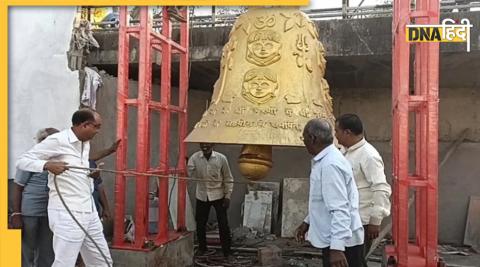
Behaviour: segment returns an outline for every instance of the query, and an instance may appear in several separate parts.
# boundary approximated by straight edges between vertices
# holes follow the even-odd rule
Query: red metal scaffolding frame
[[[439,24],[439,0],[415,0],[415,9],[411,9],[411,1],[401,0],[395,0],[392,27],[393,44],[392,57],[392,108],[393,114],[392,137],[393,172],[393,245],[386,247],[386,255],[400,267],[410,267],[423,266],[433,267],[438,265],[437,245],[438,217],[438,129],[439,43],[406,43],[406,24]],[[414,190],[415,210],[415,240],[409,243],[409,207],[412,202],[409,198],[409,190]],[[414,124],[415,169],[409,172],[409,150],[410,128]],[[410,91],[410,50],[412,44],[414,51],[413,79],[414,89]],[[409,117],[414,119],[413,123],[409,123]]]
[[[172,25],[166,6],[162,10],[161,33],[155,32],[152,27],[152,22],[149,16],[148,7],[144,6],[140,9],[140,24],[132,26],[129,24],[127,7],[120,7],[118,65],[117,124],[117,138],[123,140],[117,152],[116,165],[117,170],[122,171],[127,170],[128,127],[135,127],[137,133],[135,172],[150,173],[164,176],[174,174],[185,176],[186,172],[185,160],[186,152],[186,145],[183,141],[187,133],[187,96],[189,73],[188,64],[189,24],[188,7],[180,11],[180,15],[187,19],[181,23],[179,28],[180,38],[179,44],[172,39]],[[158,195],[159,199],[158,212],[158,234],[150,236],[148,231],[149,205],[149,177],[140,175],[128,178],[122,174],[117,174],[115,182],[115,210],[113,248],[140,250],[146,250],[145,245],[152,241],[158,246],[177,238],[185,228],[186,180],[178,180],[177,207],[177,231],[169,231],[169,182],[167,178],[159,178]],[[133,243],[124,241],[124,222],[126,198],[126,185],[127,179],[135,179],[135,209],[134,213],[135,235]],[[129,98],[129,91],[130,37],[138,39],[138,98]],[[159,140],[159,146],[160,162],[158,167],[152,168],[150,164],[150,154],[151,126],[151,111],[160,113]],[[158,51],[161,55],[160,92],[160,101],[152,101],[152,50]],[[170,166],[169,162],[170,150],[170,139],[171,113],[178,113],[178,155],[177,166]],[[177,54],[179,58],[179,97],[178,106],[171,105],[171,80],[172,54]],[[137,109],[137,125],[128,125],[128,107]]]

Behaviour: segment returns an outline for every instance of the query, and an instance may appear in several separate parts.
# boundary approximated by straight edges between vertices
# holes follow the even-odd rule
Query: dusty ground
[[[247,239],[240,242],[233,242],[234,251],[233,256],[227,260],[222,257],[218,245],[210,246],[210,252],[208,256],[197,257],[195,266],[204,267],[208,267],[213,266],[218,267],[223,266],[227,267],[254,266],[261,266],[257,260],[257,248],[268,245],[274,245],[282,249],[283,267],[291,266],[292,267],[321,267],[321,252],[307,244],[300,244],[291,239],[279,238],[272,240],[267,240],[263,239]],[[456,267],[480,267],[480,254],[466,247],[444,246],[439,246],[439,256],[446,262],[447,266]],[[382,248],[378,248],[372,255],[368,263],[369,267],[381,267]]]
[[[440,254],[440,256],[447,264],[447,266],[454,267],[480,267],[480,254],[476,253],[473,253],[468,256],[456,255],[444,255]]]

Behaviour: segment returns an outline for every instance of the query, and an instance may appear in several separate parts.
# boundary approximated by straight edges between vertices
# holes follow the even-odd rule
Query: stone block
[[[294,237],[294,233],[296,228],[300,225],[306,216],[308,212],[309,183],[309,178],[284,178],[283,181],[282,216],[282,224],[281,237]]]
[[[177,239],[167,243],[160,247],[155,248],[149,251],[137,251],[121,249],[111,249],[111,253],[114,264],[112,265],[115,267],[129,267],[133,266],[140,267],[154,267],[189,266],[193,266],[193,257],[194,253],[193,240],[193,232],[186,232],[184,235]]]
[[[278,182],[258,182],[247,186],[248,187],[248,191],[272,191],[272,220],[271,233],[278,234],[280,234],[279,210],[280,196],[280,183]]]
[[[243,226],[250,228],[263,233],[270,233],[271,229],[272,215],[272,197],[273,193],[270,191],[251,191],[245,195],[244,214]]]

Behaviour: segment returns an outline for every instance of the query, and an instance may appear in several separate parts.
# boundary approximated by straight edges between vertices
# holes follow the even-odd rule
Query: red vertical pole
[[[423,104],[417,111],[415,115],[416,119],[416,128],[415,126],[416,138],[415,142],[416,144],[416,174],[415,176],[423,181],[426,179],[426,164],[427,156],[426,152],[428,151],[427,144],[427,128],[425,112],[426,107]],[[426,187],[418,187],[416,190],[416,207],[415,211],[416,225],[416,240],[418,245],[421,249],[422,253],[424,253],[425,248],[427,223],[427,215],[428,211],[425,206],[426,200]]]
[[[179,103],[180,111],[178,115],[179,143],[178,168],[183,170],[182,175],[186,175],[186,164],[185,160],[186,156],[186,144],[184,140],[187,134],[187,109],[188,101],[189,65],[188,61],[189,57],[188,46],[189,48],[189,23],[188,8],[185,8],[181,15],[186,18],[186,22],[182,23],[180,29],[180,45],[186,49],[186,51],[180,55],[179,84]],[[177,221],[177,229],[184,229],[186,225],[185,219],[186,207],[186,180],[178,180]]]
[[[141,7],[140,12],[139,54],[139,78],[137,124],[137,149],[136,170],[139,172],[147,172],[149,164],[149,148],[148,143],[149,139],[150,119],[149,104],[151,96],[151,69],[150,46],[150,23],[148,15],[148,7]],[[141,248],[148,234],[148,176],[138,175],[136,179],[135,214],[135,247]]]
[[[422,104],[414,109],[416,122],[415,129],[415,149],[416,153],[415,172],[415,176],[422,180],[426,180],[426,154],[428,150],[427,143],[427,134],[425,110],[426,104]],[[428,66],[427,63],[428,58],[426,52],[427,44],[419,43],[415,45],[415,67],[414,72],[415,88],[414,93],[415,95],[424,97],[426,96],[427,82],[428,82],[425,72]],[[426,238],[425,234],[426,232],[427,212],[425,204],[426,202],[425,187],[420,187],[416,189],[415,213],[416,225],[416,241],[421,250],[424,254]],[[426,11],[428,3],[424,0],[417,0],[416,5],[417,11]],[[427,24],[428,20],[426,17],[415,18],[415,24]]]
[[[166,175],[169,174],[169,146],[170,124],[170,119],[171,85],[171,44],[167,42],[162,42],[162,54],[161,77],[161,97],[160,101],[163,108],[160,112],[160,119],[161,123],[160,134],[160,167],[162,174]],[[159,240],[168,240],[168,226],[169,204],[169,178],[160,178],[159,187],[159,205],[158,236]],[[162,35],[171,40],[171,25],[168,12],[165,6],[162,11],[163,12],[162,21]]]
[[[125,101],[128,96],[128,86],[129,52],[129,46],[127,30],[127,7],[120,7],[119,22],[119,34],[118,69],[118,82],[117,105],[117,121],[116,132],[117,138],[122,140],[116,154],[116,169],[123,172],[126,168],[126,156],[128,140],[127,137],[127,109]],[[113,244],[115,246],[123,245],[124,235],[124,227],[123,223],[125,211],[125,189],[126,177],[121,174],[117,173],[115,181],[115,212]]]
[[[415,64],[414,69],[415,89],[413,95],[409,95],[409,79],[408,75],[410,54],[409,45],[406,41],[405,34],[406,26],[411,18],[415,18],[415,24],[438,24],[439,14],[439,0],[417,0],[415,12],[410,12],[410,1],[396,0],[394,6],[393,31],[393,72],[392,86],[393,132],[392,136],[393,140],[394,200],[393,218],[394,226],[394,252],[390,251],[396,258],[398,267],[425,266],[432,267],[437,266],[437,236],[438,224],[437,220],[438,206],[437,192],[438,188],[438,69],[439,47],[438,43],[421,43],[415,44]],[[410,180],[408,173],[408,117],[409,111],[415,112],[415,174],[409,176],[419,182]],[[415,220],[416,244],[408,245],[408,190],[410,186],[416,186],[416,199]]]
[[[182,11],[182,15],[187,18],[187,22],[182,22],[180,30],[181,35],[180,44],[173,45],[171,24],[167,10],[163,9],[162,34],[153,33],[147,7],[140,7],[140,24],[136,27],[127,27],[127,7],[120,7],[118,82],[117,112],[118,116],[117,127],[117,137],[123,140],[117,154],[117,170],[127,170],[127,118],[129,105],[137,108],[137,126],[136,162],[135,171],[140,172],[151,172],[150,161],[150,113],[152,108],[156,109],[160,108],[160,172],[162,176],[170,174],[169,154],[170,150],[169,142],[170,138],[170,112],[179,112],[178,126],[179,132],[179,160],[176,168],[181,170],[181,174],[185,175],[185,164],[186,146],[183,141],[186,137],[187,125],[187,119],[188,61],[188,10]],[[148,176],[142,175],[136,176],[135,193],[135,241],[133,246],[124,242],[123,230],[124,226],[126,177],[122,175],[117,175],[115,189],[116,202],[115,207],[114,238],[113,245],[119,248],[142,250],[145,241],[149,240],[148,233],[148,212],[149,204],[148,200],[149,182]],[[169,213],[169,184],[167,178],[161,178],[159,184],[159,216],[158,227],[159,231],[155,244],[163,244],[169,241],[168,217]],[[139,64],[138,95],[137,99],[128,99],[129,38],[133,36],[139,39]],[[153,42],[161,44],[162,60],[161,71],[160,104],[151,100],[152,80],[152,72],[151,51]],[[174,45],[180,54],[179,108],[173,108],[171,104],[171,77],[172,51]],[[178,211],[177,222],[180,229],[184,229],[185,223],[186,185],[185,181],[179,181],[178,188]]]
[[[405,1],[397,0],[395,3],[398,9],[394,22],[394,39],[393,45],[394,51],[392,60],[395,67],[395,72],[391,75],[393,76],[394,98],[393,113],[396,118],[394,127],[396,134],[397,150],[392,153],[396,153],[396,163],[397,167],[394,179],[396,194],[394,198],[394,203],[397,215],[393,222],[397,223],[395,241],[398,266],[408,266],[408,204],[409,197],[408,192],[409,134],[408,126],[409,122],[408,111],[409,85],[409,60],[410,48],[406,41],[405,30],[406,26],[409,22],[409,1]]]
[[[392,184],[393,182],[392,191],[392,234],[395,241],[398,235],[398,224],[397,220],[398,208],[397,202],[398,190],[397,182],[398,172],[398,127],[395,125],[398,125],[398,114],[396,111],[396,107],[398,100],[398,78],[396,75],[398,67],[398,63],[396,59],[399,55],[399,50],[396,48],[395,39],[399,38],[395,36],[398,29],[398,19],[399,15],[398,2],[400,0],[394,0],[392,16],[392,104],[391,102],[392,110],[392,178],[393,176]]]
[[[439,94],[439,43],[429,43],[426,50],[428,53],[428,65],[426,73],[428,82],[428,86],[426,90],[428,103],[427,106],[427,127],[428,132],[426,135],[428,151],[427,154],[427,175],[428,185],[426,189],[426,204],[425,211],[428,211],[426,232],[427,242],[426,261],[428,267],[433,267],[437,266],[438,257],[437,255],[438,233],[438,120],[439,114],[438,110]],[[439,24],[440,4],[438,0],[428,0],[429,24]]]

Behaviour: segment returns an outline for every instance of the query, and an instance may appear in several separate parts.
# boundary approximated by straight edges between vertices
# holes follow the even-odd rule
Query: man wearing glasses
[[[68,166],[89,167],[90,140],[99,132],[102,122],[100,115],[91,109],[80,109],[72,115],[72,127],[50,136],[22,155],[17,162],[17,168],[27,171],[36,172],[49,171],[48,185],[49,189],[48,215],[50,227],[53,233],[53,247],[55,255],[55,260],[52,266],[74,267],[79,251],[87,266],[113,266],[107,243],[103,234],[103,226],[98,216],[92,195],[93,187],[93,180],[89,176],[89,170],[69,169]],[[66,204],[82,226],[100,247],[99,251],[73,219],[62,203],[54,182],[55,175],[59,190]]]

